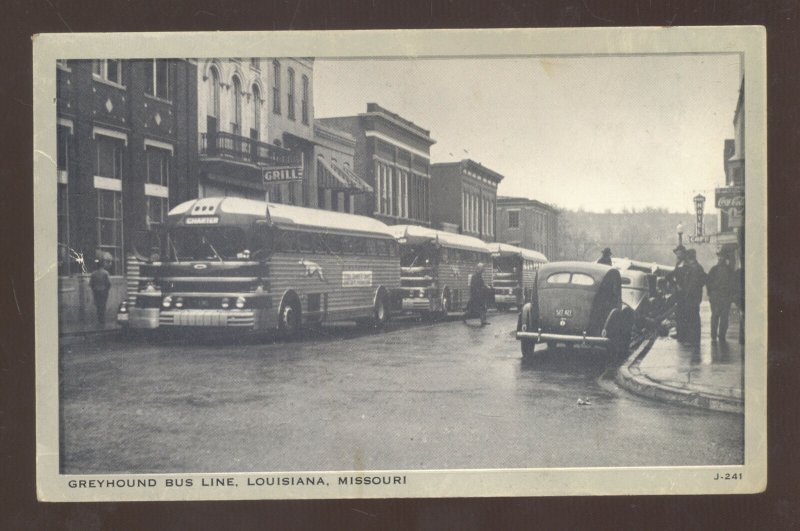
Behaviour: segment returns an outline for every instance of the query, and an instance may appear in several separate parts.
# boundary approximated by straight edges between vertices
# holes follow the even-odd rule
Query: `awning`
[[[345,191],[353,193],[373,193],[373,188],[356,174],[348,168],[341,167],[337,164],[322,158],[317,157],[319,172],[318,176],[320,187],[329,189]]]

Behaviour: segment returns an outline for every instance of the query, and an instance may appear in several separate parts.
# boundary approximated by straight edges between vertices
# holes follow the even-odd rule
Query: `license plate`
[[[571,309],[556,309],[555,313],[556,317],[564,317],[569,318],[573,316],[573,310]]]

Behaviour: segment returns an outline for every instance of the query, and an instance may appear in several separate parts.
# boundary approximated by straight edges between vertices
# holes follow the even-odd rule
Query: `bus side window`
[[[389,249],[389,253],[388,253],[390,257],[394,257],[397,256],[398,248],[398,244],[395,242],[390,242],[388,243]]]
[[[274,233],[266,224],[256,223],[252,235],[252,243],[251,247],[253,251],[251,255],[253,259],[257,259],[258,260],[266,258],[271,253],[273,245],[273,239]]]
[[[342,243],[340,235],[331,234],[327,234],[324,238],[327,247],[330,253],[338,255],[342,253]]]
[[[366,250],[366,254],[373,256],[377,254],[376,240],[372,239],[367,239],[365,242]]]
[[[367,240],[361,237],[351,237],[352,243],[352,253],[359,255],[363,255],[367,254]]]
[[[297,234],[298,250],[302,252],[308,253],[314,251],[314,235],[310,233],[301,232]]]
[[[377,254],[381,256],[385,256],[388,255],[388,242],[384,240],[377,240],[376,243],[375,241],[376,245]]]

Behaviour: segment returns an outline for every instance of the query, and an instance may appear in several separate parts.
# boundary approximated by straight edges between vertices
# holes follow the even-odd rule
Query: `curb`
[[[120,327],[115,328],[98,330],[81,330],[59,333],[59,339],[75,339],[116,335],[122,332],[124,329]]]
[[[744,414],[744,405],[743,400],[705,392],[692,391],[688,389],[674,387],[655,381],[640,373],[639,364],[649,351],[649,347],[640,353],[635,353],[624,362],[617,372],[615,380],[620,386],[634,394],[655,400],[715,411],[738,414]]]

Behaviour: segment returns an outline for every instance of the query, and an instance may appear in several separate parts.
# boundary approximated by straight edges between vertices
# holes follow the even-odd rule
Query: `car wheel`
[[[300,330],[301,319],[299,307],[296,302],[283,301],[279,311],[279,326],[281,334],[288,339],[294,339],[298,337]]]
[[[520,339],[522,357],[526,359],[533,357],[535,349],[535,344],[536,344],[535,340],[531,339]]]

